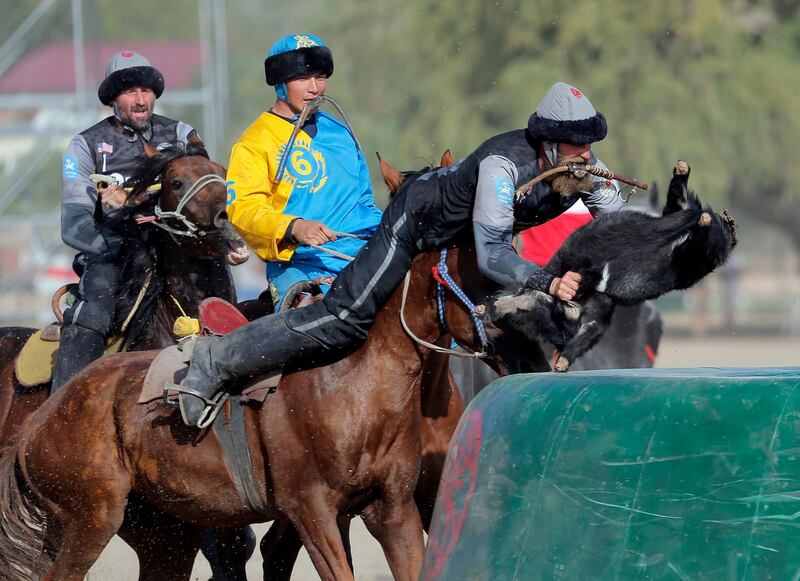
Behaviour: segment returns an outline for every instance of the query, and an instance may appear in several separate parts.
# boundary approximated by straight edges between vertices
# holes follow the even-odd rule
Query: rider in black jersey
[[[588,176],[580,181],[570,178],[539,182],[528,197],[516,201],[515,189],[564,159],[580,158],[581,162],[602,165],[591,153],[591,144],[604,139],[607,129],[605,118],[578,89],[565,83],[555,83],[541,101],[525,128],[493,136],[465,158],[448,167],[432,170],[403,185],[389,203],[377,231],[347,267],[341,271],[324,300],[307,307],[259,319],[224,337],[200,338],[194,348],[189,371],[181,385],[180,404],[183,420],[190,425],[204,424],[213,409],[209,398],[234,378],[277,370],[286,365],[308,365],[316,359],[336,357],[365,340],[376,313],[402,280],[416,254],[445,245],[471,226],[474,236],[481,273],[501,285],[529,286],[564,300],[574,298],[581,276],[570,271],[560,278],[519,257],[511,246],[513,233],[519,229],[544,222],[560,214],[581,198],[593,214],[619,210],[623,204],[615,182]]]

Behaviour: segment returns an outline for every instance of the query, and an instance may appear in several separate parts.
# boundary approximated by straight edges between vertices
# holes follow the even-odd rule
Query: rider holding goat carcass
[[[537,183],[528,196],[515,196],[516,189],[544,171],[566,162],[601,164],[591,152],[591,144],[604,138],[607,131],[606,119],[576,87],[557,82],[550,88],[530,118],[527,127],[490,138],[467,157],[446,168],[431,170],[402,185],[389,203],[377,232],[342,272],[323,301],[301,309],[259,319],[224,337],[198,339],[187,376],[182,383],[181,410],[185,423],[192,425],[204,424],[215,411],[211,397],[233,378],[282,369],[284,365],[307,366],[324,357],[337,356],[363,342],[375,315],[406,274],[413,258],[420,252],[443,246],[471,226],[475,238],[479,267],[486,276],[501,285],[527,286],[567,301],[575,297],[581,277],[572,271],[558,277],[517,256],[511,244],[515,230],[544,222],[560,214],[581,198],[593,214],[617,211],[624,205],[615,182],[586,174],[582,177],[565,173]]]
[[[279,306],[289,288],[298,282],[329,281],[346,265],[349,257],[355,255],[380,222],[381,212],[374,204],[368,168],[357,141],[346,124],[321,111],[315,111],[306,117],[301,115],[306,103],[323,97],[334,66],[330,50],[320,38],[308,33],[284,36],[273,45],[265,62],[266,83],[275,87],[277,98],[271,109],[261,114],[233,146],[228,172],[228,217],[253,250],[267,263],[267,277],[271,284],[275,306]]]

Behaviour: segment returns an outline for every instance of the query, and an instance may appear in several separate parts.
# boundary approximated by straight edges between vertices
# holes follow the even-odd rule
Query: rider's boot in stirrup
[[[227,396],[222,389],[225,383],[238,378],[279,371],[284,365],[310,356],[323,350],[323,346],[316,341],[289,328],[286,323],[286,312],[259,318],[223,337],[200,337],[194,346],[187,375],[181,383],[179,399],[182,418],[186,425],[204,427],[210,424]]]
[[[59,389],[71,378],[87,365],[102,356],[106,346],[104,338],[96,331],[72,324],[62,326],[60,343],[51,386],[51,395]]]

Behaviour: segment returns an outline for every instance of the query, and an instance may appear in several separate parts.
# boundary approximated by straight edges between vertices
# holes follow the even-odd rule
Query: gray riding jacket
[[[517,163],[500,154],[491,154],[480,160],[473,215],[473,232],[475,239],[479,267],[482,273],[503,285],[528,285],[546,291],[553,278],[552,274],[544,272],[535,264],[520,257],[512,247],[513,233],[534,225],[540,224],[561,213],[581,199],[593,215],[621,210],[624,205],[616,182],[595,177],[590,190],[566,199],[553,194],[549,184],[539,182],[529,196],[534,199],[523,205],[538,205],[535,201],[540,200],[541,206],[551,205],[556,201],[556,207],[542,208],[532,216],[524,216],[514,198],[516,189],[531,179],[532,163],[527,163],[525,168],[518,168]],[[605,168],[605,164],[592,155],[590,163]]]
[[[111,115],[73,138],[65,151],[62,162],[61,237],[67,245],[88,257],[115,255],[121,243],[117,234],[102,226],[103,222],[114,212],[100,203],[94,182],[90,178],[90,174],[97,173],[114,176],[120,184],[124,183],[147,158],[144,149],[143,140],[158,150],[173,145],[185,145],[189,138],[196,135],[196,131],[188,124],[154,114],[151,118],[151,128],[141,134],[122,124]]]

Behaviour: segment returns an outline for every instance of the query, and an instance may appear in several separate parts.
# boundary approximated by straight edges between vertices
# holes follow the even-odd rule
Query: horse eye
[[[183,185],[182,181],[178,180],[173,180],[171,183],[171,188],[176,190],[181,189]]]

